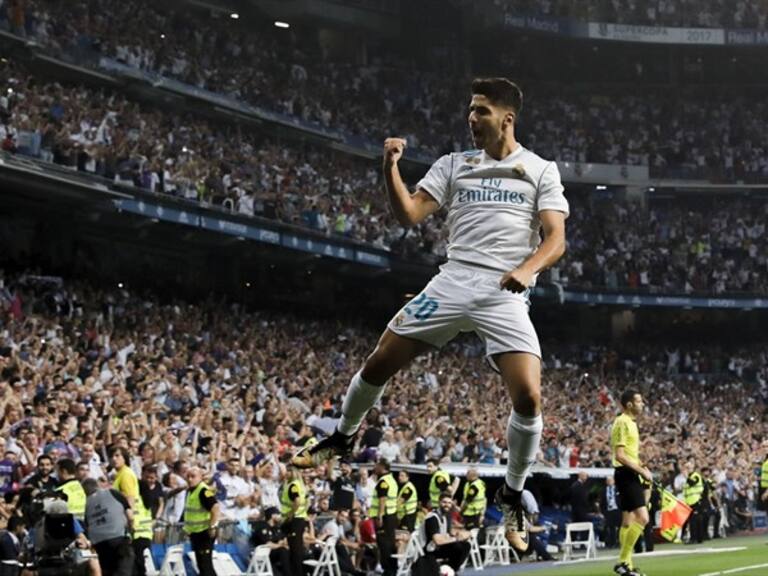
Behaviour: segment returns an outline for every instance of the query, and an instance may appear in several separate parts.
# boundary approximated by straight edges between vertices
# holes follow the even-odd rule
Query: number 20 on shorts
[[[424,293],[422,293],[408,304],[405,307],[406,312],[413,315],[417,320],[425,320],[432,316],[439,306],[438,301],[435,299],[428,296]]]

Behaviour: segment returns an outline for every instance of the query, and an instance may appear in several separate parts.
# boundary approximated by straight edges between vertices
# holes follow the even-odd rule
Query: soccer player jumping
[[[442,156],[432,166],[412,195],[403,181],[398,166],[407,142],[399,138],[387,138],[384,145],[383,169],[389,201],[395,216],[403,226],[414,226],[444,206],[448,211],[447,223],[449,230],[448,261],[420,294],[403,307],[389,323],[372,354],[353,377],[343,401],[341,418],[334,434],[299,452],[292,460],[297,467],[313,467],[350,451],[363,418],[384,393],[385,384],[395,373],[431,347],[442,347],[460,332],[474,331],[484,342],[489,363],[502,376],[511,396],[512,408],[507,424],[508,460],[505,484],[495,496],[504,514],[507,539],[520,552],[528,549],[528,538],[521,498],[523,484],[537,454],[542,428],[540,379],[541,353],[537,335],[528,314],[530,290],[539,272],[556,263],[565,251],[565,221],[569,209],[557,166],[523,147],[515,140],[515,123],[522,108],[522,91],[505,77],[473,80],[468,121],[476,149]]]

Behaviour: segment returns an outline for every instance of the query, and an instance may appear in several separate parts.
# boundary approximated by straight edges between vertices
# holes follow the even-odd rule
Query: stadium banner
[[[118,199],[113,201],[115,206],[119,209],[155,219],[173,223],[194,226],[200,226],[200,217],[196,214],[186,211],[168,207],[158,204],[149,203],[141,200],[127,199]]]
[[[307,237],[291,234],[282,233],[281,245],[296,250],[308,252],[348,260],[355,260],[355,250],[351,248],[332,244]]]
[[[759,46],[763,46],[768,45],[768,31],[764,30],[753,30],[746,29],[742,30],[726,30],[726,43],[730,45]]]
[[[768,309],[768,298],[717,298],[655,295],[646,295],[614,293],[610,294],[602,293],[582,292],[563,290],[560,298],[562,302],[573,303],[580,303],[594,305],[615,305],[627,307],[662,307],[748,310],[757,309]]]
[[[692,511],[691,507],[677,498],[670,492],[665,489],[661,489],[661,496],[660,533],[666,540],[672,542],[676,540],[680,531],[685,524]]]
[[[696,28],[685,28],[618,24],[598,22],[589,22],[588,27],[588,37],[592,39],[616,41],[669,44],[710,45],[725,45],[726,30],[722,29]]]
[[[352,261],[367,265],[386,268],[390,266],[389,256],[371,251],[342,245],[297,234],[284,233],[236,221],[218,217],[205,216],[141,200],[129,199],[118,199],[112,201],[117,209],[167,222],[192,226],[245,239],[249,239],[324,256]]]
[[[504,28],[522,29],[544,33],[564,35],[578,37],[588,37],[589,31],[588,23],[569,19],[527,15],[516,13],[506,13],[504,16],[503,24]],[[495,13],[488,13],[486,19],[488,24],[496,26],[498,21]]]

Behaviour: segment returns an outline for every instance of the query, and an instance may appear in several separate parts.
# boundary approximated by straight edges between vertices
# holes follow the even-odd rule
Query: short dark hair
[[[388,472],[391,470],[391,466],[389,461],[384,457],[383,456],[378,459],[377,464],[383,468]]]
[[[17,528],[22,526],[26,526],[26,523],[23,517],[13,515],[9,518],[7,525],[7,532],[14,532]]]
[[[65,471],[70,475],[75,475],[76,471],[76,466],[74,460],[69,458],[65,458],[60,460],[56,464],[57,468],[61,471]]]
[[[624,391],[621,395],[620,400],[622,408],[626,407],[627,404],[633,401],[635,396],[641,393],[636,390],[631,388]]]
[[[487,97],[492,104],[512,108],[517,116],[521,113],[523,105],[523,95],[522,91],[518,85],[506,78],[500,77],[495,77],[491,78],[477,78],[472,81],[472,94],[482,95]]]
[[[130,460],[130,455],[129,451],[125,448],[121,446],[113,446],[109,451],[109,456],[110,458],[114,455],[118,453],[122,456],[126,463],[126,466]]]

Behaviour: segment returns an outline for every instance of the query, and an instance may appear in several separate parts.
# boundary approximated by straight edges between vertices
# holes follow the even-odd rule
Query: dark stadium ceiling
[[[312,22],[316,24],[320,23],[333,27],[351,27],[381,36],[387,36],[400,33],[400,0],[182,0],[187,4],[219,14],[223,17],[229,17],[234,14],[239,18],[247,18],[249,14],[256,12],[261,16],[266,16],[275,20],[290,23]]]

